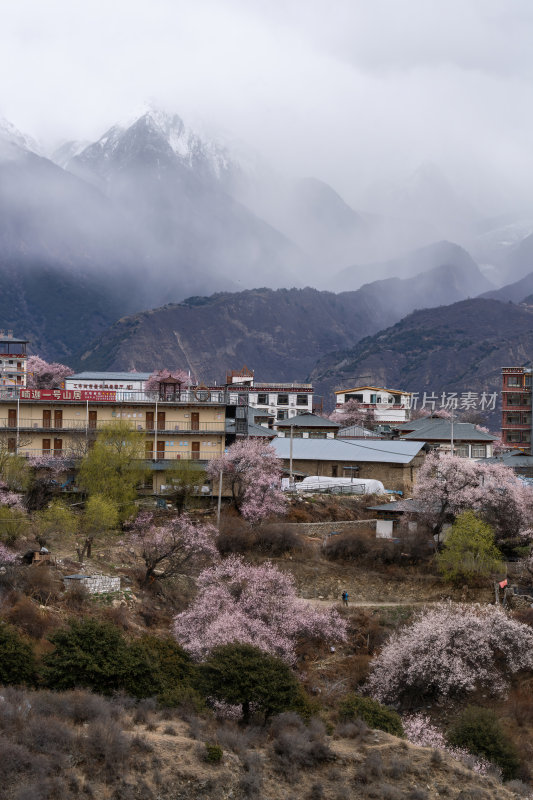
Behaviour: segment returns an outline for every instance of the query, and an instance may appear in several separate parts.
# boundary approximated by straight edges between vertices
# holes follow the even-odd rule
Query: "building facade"
[[[0,427],[4,445],[10,451],[29,457],[61,457],[76,459],[83,455],[99,431],[113,422],[120,421],[144,435],[146,461],[154,465],[154,491],[165,482],[164,467],[181,460],[203,463],[222,455],[225,445],[225,396],[223,391],[212,392],[201,400],[196,399],[193,392],[182,392],[179,399],[162,401],[157,397],[148,398],[143,392],[136,399],[120,400],[114,390],[70,390],[8,389],[9,396],[0,396]]]
[[[529,452],[531,448],[532,432],[532,369],[523,367],[503,367],[502,372],[502,439],[504,443],[514,448]]]
[[[362,386],[349,389],[342,389],[335,392],[336,400],[336,409],[341,410],[344,404],[351,400],[355,400],[361,405],[361,409],[373,412],[375,421],[381,423],[402,423],[409,419],[411,393],[398,390],[394,390],[371,386]]]
[[[28,340],[15,338],[12,331],[8,331],[6,335],[5,330],[0,330],[0,387],[25,387],[27,380],[27,348]]]
[[[226,376],[226,383],[230,404],[242,404],[263,411],[265,415],[272,417],[276,420],[286,420],[302,412],[313,412],[313,389],[312,384],[298,383],[256,383],[253,372],[245,366],[239,371],[233,371]]]

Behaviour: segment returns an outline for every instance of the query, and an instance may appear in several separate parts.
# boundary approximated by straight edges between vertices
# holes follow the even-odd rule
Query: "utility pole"
[[[453,457],[454,453],[454,408],[452,405],[451,410],[451,454]]]
[[[222,490],[222,486],[223,472],[224,471],[220,470],[219,477],[218,497],[217,510],[217,528],[220,529],[221,504]]]
[[[291,423],[290,430],[290,452],[289,463],[289,485],[292,490],[294,484],[293,473],[293,426]]]

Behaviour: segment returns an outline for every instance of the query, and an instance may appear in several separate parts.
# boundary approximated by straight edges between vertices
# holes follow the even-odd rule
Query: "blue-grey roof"
[[[377,439],[384,438],[382,435],[368,429],[367,429],[360,425],[353,425],[342,428],[338,431],[338,436],[341,438],[375,438]]]
[[[514,468],[525,467],[533,467],[533,455],[516,450],[510,450],[484,460],[484,463],[500,463]]]
[[[408,433],[399,432],[402,440],[451,441],[451,436],[452,426],[450,420],[437,418],[426,418],[426,424],[420,426]],[[458,442],[463,441],[475,441],[490,442],[494,441],[497,437],[479,430],[474,424],[466,422],[454,422],[453,427],[453,431],[454,441]]]
[[[370,443],[357,440],[327,439],[308,439],[298,438],[292,440],[294,460],[334,461],[345,462],[379,462],[407,464],[419,453],[423,446],[423,442],[410,442],[395,440],[377,440]],[[290,448],[291,440],[287,437],[276,437],[271,443],[274,447],[279,458],[286,459],[290,458]]]
[[[292,427],[313,428],[329,428],[336,429],[340,428],[340,424],[331,420],[309,412],[304,412],[283,420],[277,420],[275,424],[277,428],[288,428]]]
[[[103,380],[114,381],[139,380],[143,381],[147,380],[154,373],[140,372],[91,372],[87,371],[68,376],[67,380]]]

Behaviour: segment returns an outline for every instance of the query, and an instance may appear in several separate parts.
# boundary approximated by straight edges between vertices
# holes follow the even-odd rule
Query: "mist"
[[[400,182],[424,162],[435,162],[467,199],[493,214],[529,206],[533,111],[531,104],[533,10],[527,0],[440,1],[348,0],[273,3],[237,0],[154,0],[150,3],[133,0],[20,1],[3,5],[0,32],[0,66],[3,77],[0,113],[49,147],[64,139],[95,139],[114,123],[129,116],[149,99],[193,122],[198,118],[245,142],[287,174],[304,177],[313,176],[332,184],[352,206],[364,209],[380,181]]]
[[[533,112],[531,105],[533,10],[526,0],[439,1],[351,0],[269,3],[262,0],[156,0],[152,2],[22,0],[3,9],[0,31],[0,114],[36,141],[29,149],[43,157],[19,155],[18,166],[2,167],[0,199],[5,217],[1,232],[2,257],[23,256],[80,272],[114,276],[125,299],[124,310],[179,300],[188,295],[265,286],[314,286],[342,291],[382,277],[413,277],[412,263],[423,272],[436,267],[434,244],[447,240],[466,249],[494,287],[527,274],[530,255],[516,257],[515,250],[533,233],[532,156]],[[172,150],[183,121],[191,134]],[[156,109],[154,128],[142,121],[147,108]],[[159,108],[169,115],[159,130]]]

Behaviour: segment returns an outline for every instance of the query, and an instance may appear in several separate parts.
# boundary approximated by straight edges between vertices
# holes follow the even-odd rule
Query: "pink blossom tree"
[[[260,438],[249,438],[230,445],[226,454],[209,462],[207,472],[213,483],[217,481],[221,472],[230,485],[235,506],[242,516],[253,524],[266,517],[284,513],[287,501],[280,488],[282,471],[281,464],[272,446]]]
[[[0,506],[6,506],[12,510],[25,511],[25,509],[22,500],[22,495],[9,489],[8,485],[4,482],[0,480]]]
[[[144,562],[146,569],[143,581],[144,586],[156,577],[163,579],[181,574],[185,569],[204,564],[206,560],[218,560],[219,556],[215,543],[216,529],[208,524],[201,525],[194,522],[186,513],[157,525],[152,514],[144,512],[139,515],[134,523],[131,531],[124,541],[138,552]]]
[[[380,653],[373,661],[367,687],[373,697],[384,703],[405,704],[449,697],[460,698],[480,688],[497,695],[505,692],[510,677],[524,670],[533,670],[533,631],[529,626],[510,618],[501,608],[493,606],[477,606],[451,603],[439,605],[421,612],[413,622],[392,634]]]
[[[0,564],[4,565],[12,563],[16,560],[17,556],[15,553],[8,548],[2,543],[0,541]]]
[[[429,454],[420,470],[413,495],[426,522],[436,536],[440,536],[445,523],[454,521],[457,515],[466,510],[473,510],[493,527],[497,539],[517,536],[522,529],[528,528],[533,520],[533,490],[516,476],[510,468],[500,464],[486,463],[438,453]]]
[[[368,408],[358,401],[354,399],[350,399],[340,407],[336,409],[330,414],[329,419],[340,424],[345,427],[357,425],[369,428],[373,428],[375,424],[375,413],[372,408]]]
[[[333,609],[326,612],[316,610],[297,597],[292,576],[282,572],[268,562],[258,566],[245,563],[241,557],[233,556],[201,573],[198,580],[198,595],[190,608],[175,617],[173,629],[176,639],[195,659],[203,660],[215,646],[237,642],[254,645],[291,663],[295,661],[295,645],[300,637],[310,637],[317,640],[340,641],[346,639],[346,623]]]
[[[65,378],[73,374],[73,370],[67,366],[56,362],[49,363],[38,356],[30,356],[27,361],[27,386],[31,388],[46,389],[51,389],[56,388],[61,385]]]
[[[479,774],[485,775],[491,772],[497,772],[497,768],[490,762],[478,755],[474,756],[465,749],[450,746],[447,742],[443,733],[431,721],[428,715],[419,713],[402,716],[402,723],[406,737],[412,743],[420,747],[430,747],[434,749],[441,750],[460,761]]]

